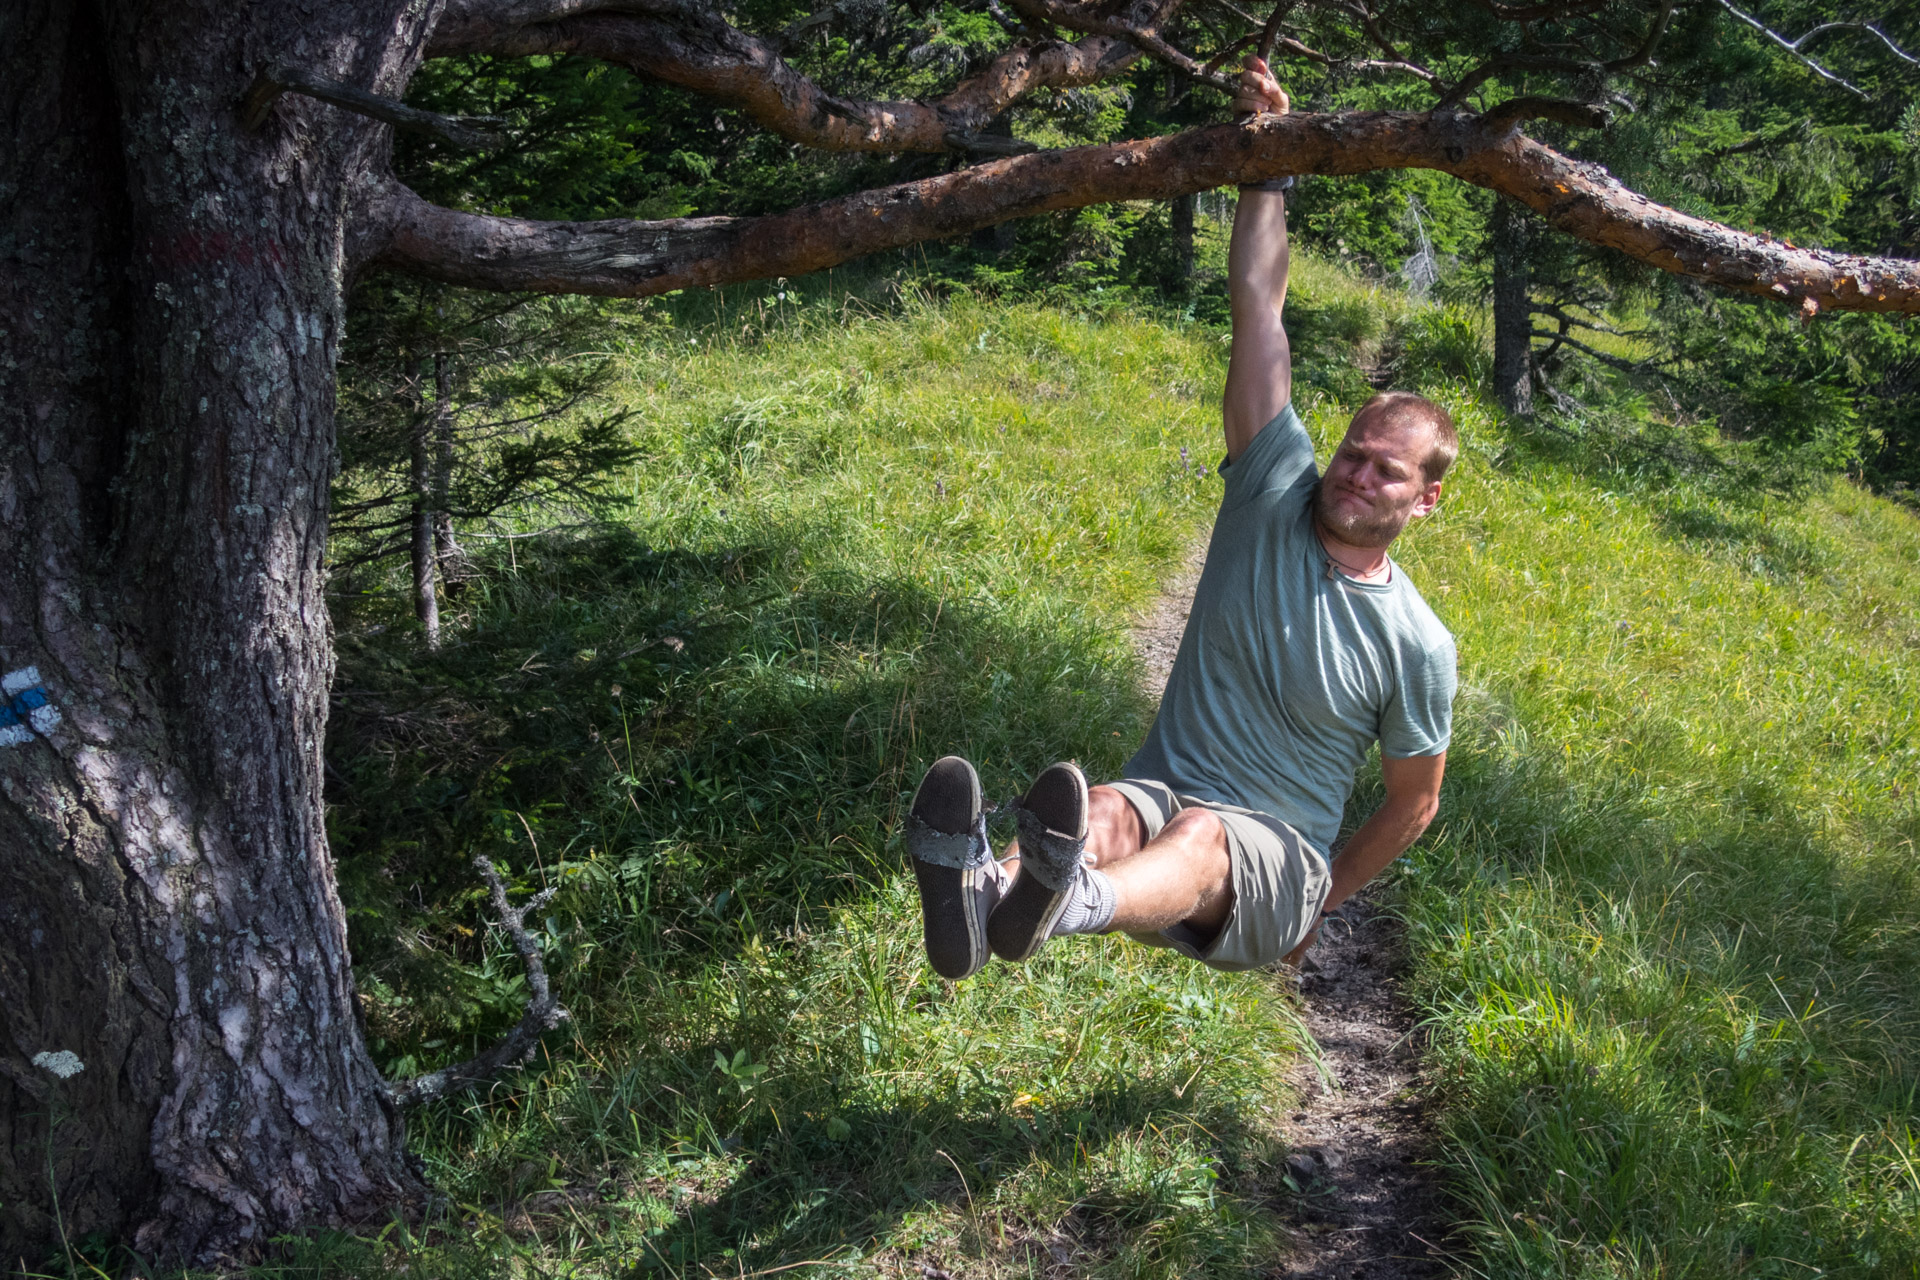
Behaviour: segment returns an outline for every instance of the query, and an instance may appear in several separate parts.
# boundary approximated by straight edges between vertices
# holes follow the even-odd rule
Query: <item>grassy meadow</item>
[[[973,758],[995,803],[1056,757],[1111,775],[1150,716],[1127,626],[1212,518],[1225,345],[1219,328],[1090,295],[1023,302],[848,290],[830,277],[794,288],[687,297],[643,308],[613,354],[644,461],[609,482],[626,505],[616,527],[470,542],[478,569],[448,604],[451,643],[425,655],[394,591],[337,600],[341,667],[330,753],[334,835],[370,1032],[384,1067],[403,1075],[459,1058],[515,1020],[523,981],[504,941],[487,928],[466,858],[489,853],[527,890],[559,887],[539,929],[571,1021],[519,1075],[415,1115],[411,1137],[446,1200],[426,1221],[291,1241],[259,1275],[810,1277],[1234,1276],[1285,1270],[1284,1076],[1311,1049],[1281,975],[1219,975],[1114,939],[1075,939],[955,987],[925,969],[898,828],[920,767],[950,750]],[[1529,426],[1504,422],[1475,390],[1488,360],[1477,315],[1422,305],[1303,259],[1291,303],[1298,402],[1325,450],[1377,374],[1447,400],[1468,445],[1441,507],[1399,555],[1459,640],[1463,691],[1442,819],[1391,877],[1390,899],[1408,921],[1464,1267],[1498,1277],[1920,1276],[1920,906],[1912,864],[1920,828],[1920,523],[1839,480],[1764,493],[1749,462],[1616,392]]]

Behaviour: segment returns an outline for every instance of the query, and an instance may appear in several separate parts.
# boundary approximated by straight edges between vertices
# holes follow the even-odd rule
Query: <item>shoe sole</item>
[[[1028,861],[1023,850],[1021,871],[987,923],[987,943],[993,954],[1009,962],[1025,962],[1045,944],[1069,898],[1069,889],[1053,890],[1027,871]],[[1087,833],[1088,785],[1077,765],[1061,762],[1045,770],[1018,804],[1052,830],[1084,839]]]
[[[940,976],[957,981],[977,973],[991,957],[986,938],[987,917],[996,905],[992,891],[999,881],[990,862],[975,867],[957,868],[910,857],[921,899],[925,947],[930,965]],[[912,803],[910,814],[932,831],[951,835],[972,833],[978,823],[984,801],[976,772],[965,759],[951,755],[935,762],[924,776]]]

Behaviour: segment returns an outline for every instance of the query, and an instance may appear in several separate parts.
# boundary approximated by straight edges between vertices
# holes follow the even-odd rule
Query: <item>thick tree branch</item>
[[[491,1048],[469,1060],[404,1082],[389,1083],[389,1094],[397,1106],[410,1107],[434,1101],[447,1095],[492,1080],[509,1066],[529,1059],[542,1036],[571,1016],[553,997],[539,946],[525,928],[526,915],[543,908],[553,897],[553,889],[543,890],[517,909],[511,905],[504,882],[488,857],[476,854],[472,863],[489,886],[491,905],[526,969],[530,998],[520,1022]]]
[[[501,121],[491,118],[445,116],[415,108],[356,87],[283,64],[269,64],[258,72],[243,101],[241,110],[242,122],[249,129],[258,129],[264,122],[273,103],[284,91],[294,91],[355,113],[382,121],[399,129],[436,136],[462,150],[487,150],[503,145],[506,139],[498,130]]]
[[[1012,218],[1115,201],[1164,200],[1192,192],[1290,174],[1354,174],[1381,169],[1437,169],[1519,200],[1562,231],[1666,270],[1736,291],[1788,300],[1810,309],[1920,313],[1920,262],[1803,249],[1685,215],[1627,190],[1599,167],[1582,165],[1522,135],[1492,129],[1477,114],[1350,113],[1269,115],[1152,139],[1056,151],[1004,160],[764,217],[552,223],[469,215],[431,205],[396,183],[369,192],[364,247],[381,265],[471,287],[631,296],[818,270],[875,251],[962,234]]]
[[[981,132],[1018,99],[1041,87],[1075,87],[1095,83],[1128,68],[1141,52],[1121,39],[1096,35],[1072,44],[1048,40],[1014,46],[946,96],[929,103],[859,101],[832,96],[785,61],[773,44],[733,27],[711,10],[673,0],[626,0],[555,20],[515,24],[490,21],[473,5],[455,8],[436,31],[430,57],[485,52],[508,57],[578,53],[730,103],[782,137],[815,148],[840,151],[935,152],[958,150],[981,154],[1020,154],[1034,150],[1032,144]]]

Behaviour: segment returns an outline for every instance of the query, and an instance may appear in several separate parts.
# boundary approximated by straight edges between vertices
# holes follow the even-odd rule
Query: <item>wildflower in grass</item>
[[[43,1051],[37,1054],[31,1059],[32,1065],[48,1071],[59,1079],[66,1080],[84,1071],[84,1064],[78,1056],[69,1050],[58,1051]]]

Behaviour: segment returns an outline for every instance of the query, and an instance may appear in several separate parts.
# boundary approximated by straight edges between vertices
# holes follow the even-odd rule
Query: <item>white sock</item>
[[[1089,867],[1083,867],[1049,936],[1103,932],[1110,926],[1117,909],[1117,892],[1110,878],[1104,873]]]

